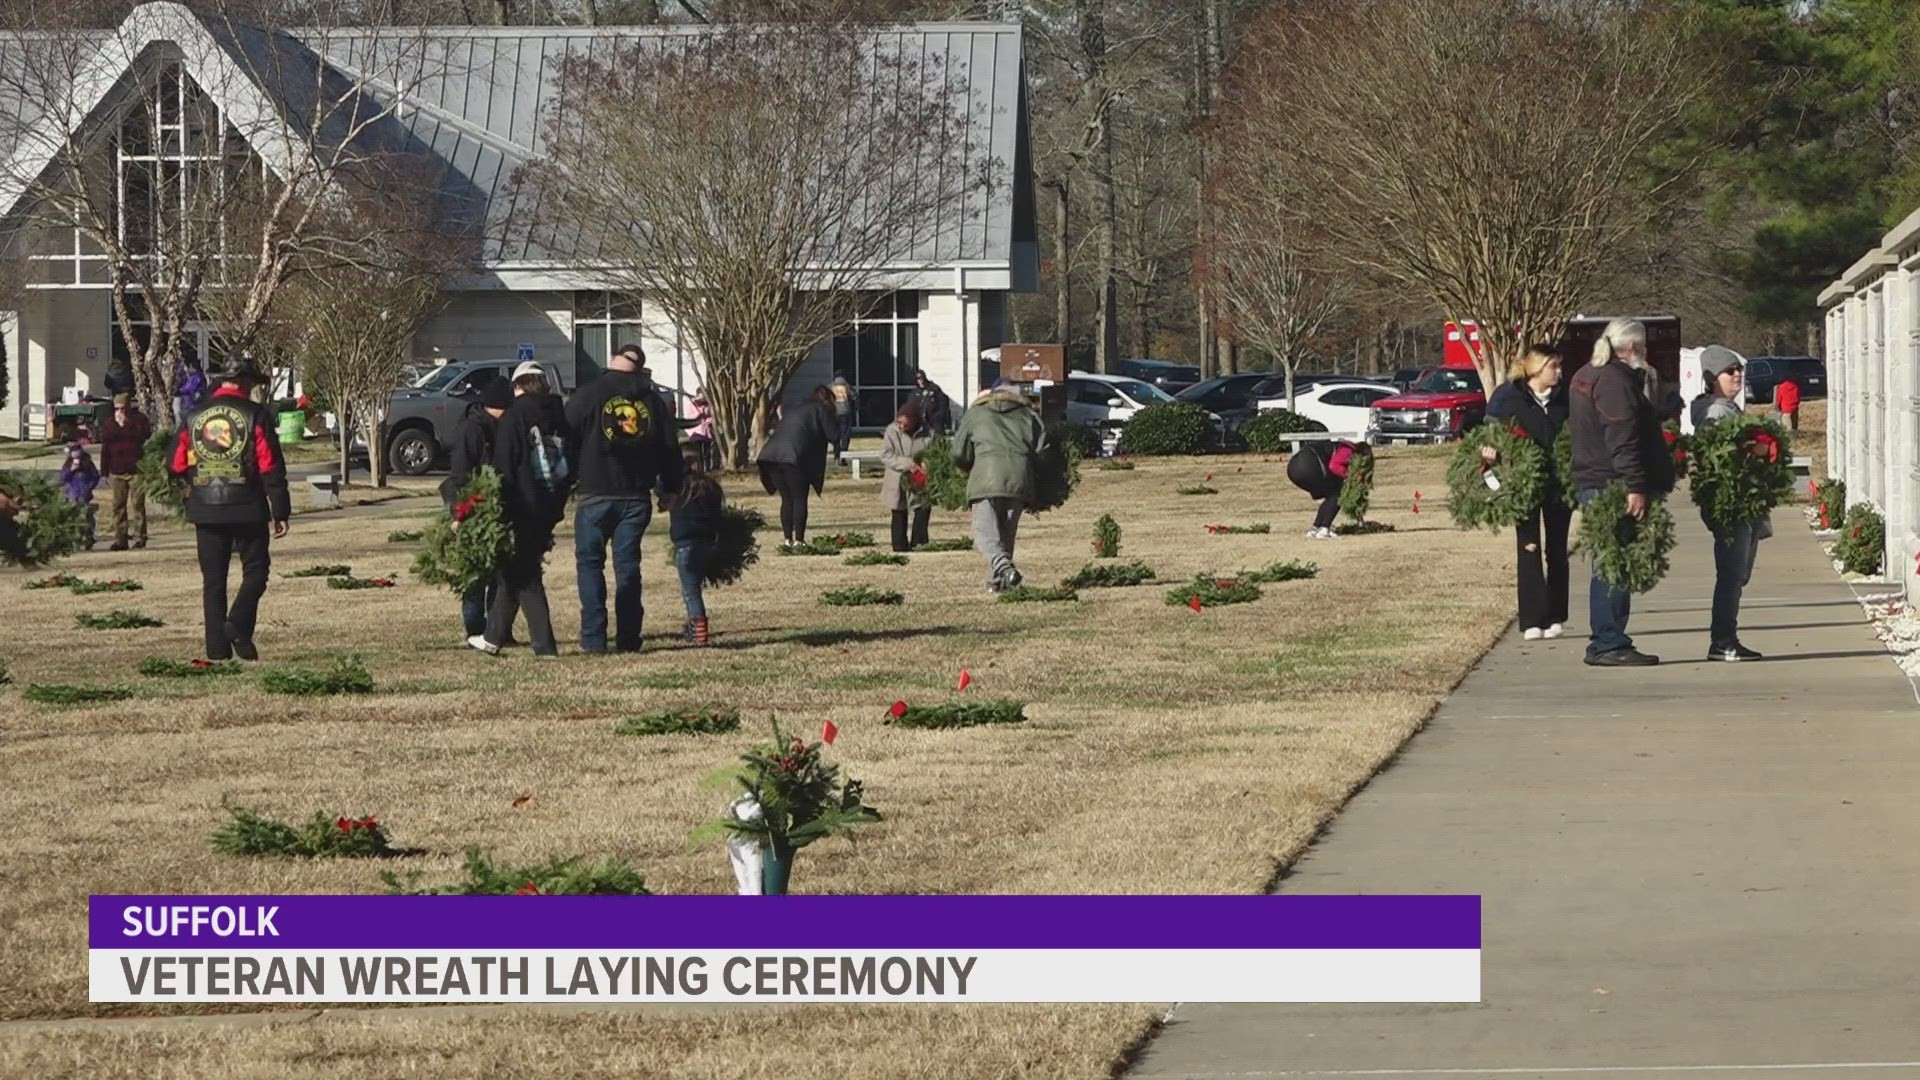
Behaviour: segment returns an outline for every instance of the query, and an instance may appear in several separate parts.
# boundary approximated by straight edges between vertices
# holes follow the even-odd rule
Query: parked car
[[[1431,443],[1452,440],[1485,418],[1486,396],[1479,374],[1471,368],[1438,367],[1431,370],[1407,393],[1381,397],[1373,402],[1368,438],[1375,443]]]
[[[1203,375],[1198,367],[1151,359],[1128,359],[1119,361],[1113,365],[1112,374],[1125,376],[1149,383],[1170,394],[1175,394],[1200,382]]]
[[[427,373],[413,386],[393,392],[390,396],[386,440],[386,460],[392,472],[403,475],[423,475],[448,456],[467,407],[494,378],[509,378],[519,362],[515,360],[452,361]],[[540,365],[554,387],[565,389],[555,365],[542,361]]]
[[[1397,369],[1390,380],[1391,385],[1400,390],[1404,391],[1409,390],[1434,369],[1434,365],[1415,367],[1404,367]]]
[[[1375,401],[1396,396],[1397,390],[1368,380],[1351,379],[1344,381],[1330,381],[1318,383],[1304,390],[1296,387],[1293,410],[1298,415],[1323,423],[1329,432],[1360,435],[1370,431],[1372,417],[1371,406]],[[1262,410],[1287,408],[1287,399],[1283,396],[1259,400],[1258,408]]]
[[[1748,403],[1767,404],[1773,402],[1775,389],[1783,382],[1791,381],[1798,384],[1803,398],[1824,398],[1826,394],[1826,369],[1823,362],[1813,357],[1766,357],[1749,358],[1746,364],[1746,390]]]
[[[1117,440],[1119,432],[1136,413],[1149,405],[1176,401],[1174,397],[1150,383],[1126,376],[1080,372],[1068,373],[1067,421],[1092,428],[1101,435],[1103,446],[1109,448]],[[1226,428],[1219,414],[1209,410],[1218,435],[1224,439]]]
[[[1256,389],[1271,379],[1270,372],[1253,372],[1222,376],[1206,380],[1176,394],[1176,399],[1200,405],[1222,418],[1223,427],[1230,439],[1257,411]]]

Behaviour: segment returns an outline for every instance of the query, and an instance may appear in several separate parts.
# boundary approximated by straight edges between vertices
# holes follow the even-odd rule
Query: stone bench
[[[878,466],[881,461],[881,455],[879,451],[859,451],[849,450],[839,454],[838,458],[840,462],[849,466],[851,471],[851,478],[855,480],[861,479],[863,466],[867,465]]]

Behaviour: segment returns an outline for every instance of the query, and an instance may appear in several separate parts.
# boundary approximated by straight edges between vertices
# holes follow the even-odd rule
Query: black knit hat
[[[480,393],[479,402],[484,408],[504,410],[511,406],[513,399],[513,386],[506,378],[496,378],[487,383]]]

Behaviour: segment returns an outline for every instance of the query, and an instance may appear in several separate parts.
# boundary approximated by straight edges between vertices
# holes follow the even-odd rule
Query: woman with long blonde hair
[[[1564,499],[1559,478],[1550,469],[1546,475],[1541,508],[1531,520],[1516,525],[1518,618],[1525,639],[1558,638],[1563,635],[1569,607],[1569,573],[1568,544],[1571,509]],[[1561,388],[1561,357],[1557,346],[1537,342],[1511,364],[1508,381],[1495,389],[1488,402],[1487,415],[1519,427],[1552,461],[1555,443],[1568,417],[1567,399]]]

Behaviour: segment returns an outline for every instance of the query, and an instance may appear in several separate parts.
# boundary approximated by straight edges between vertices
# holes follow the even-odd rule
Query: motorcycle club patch
[[[607,441],[617,446],[636,443],[649,435],[652,421],[651,412],[646,402],[616,396],[609,399],[603,407],[603,434]]]

